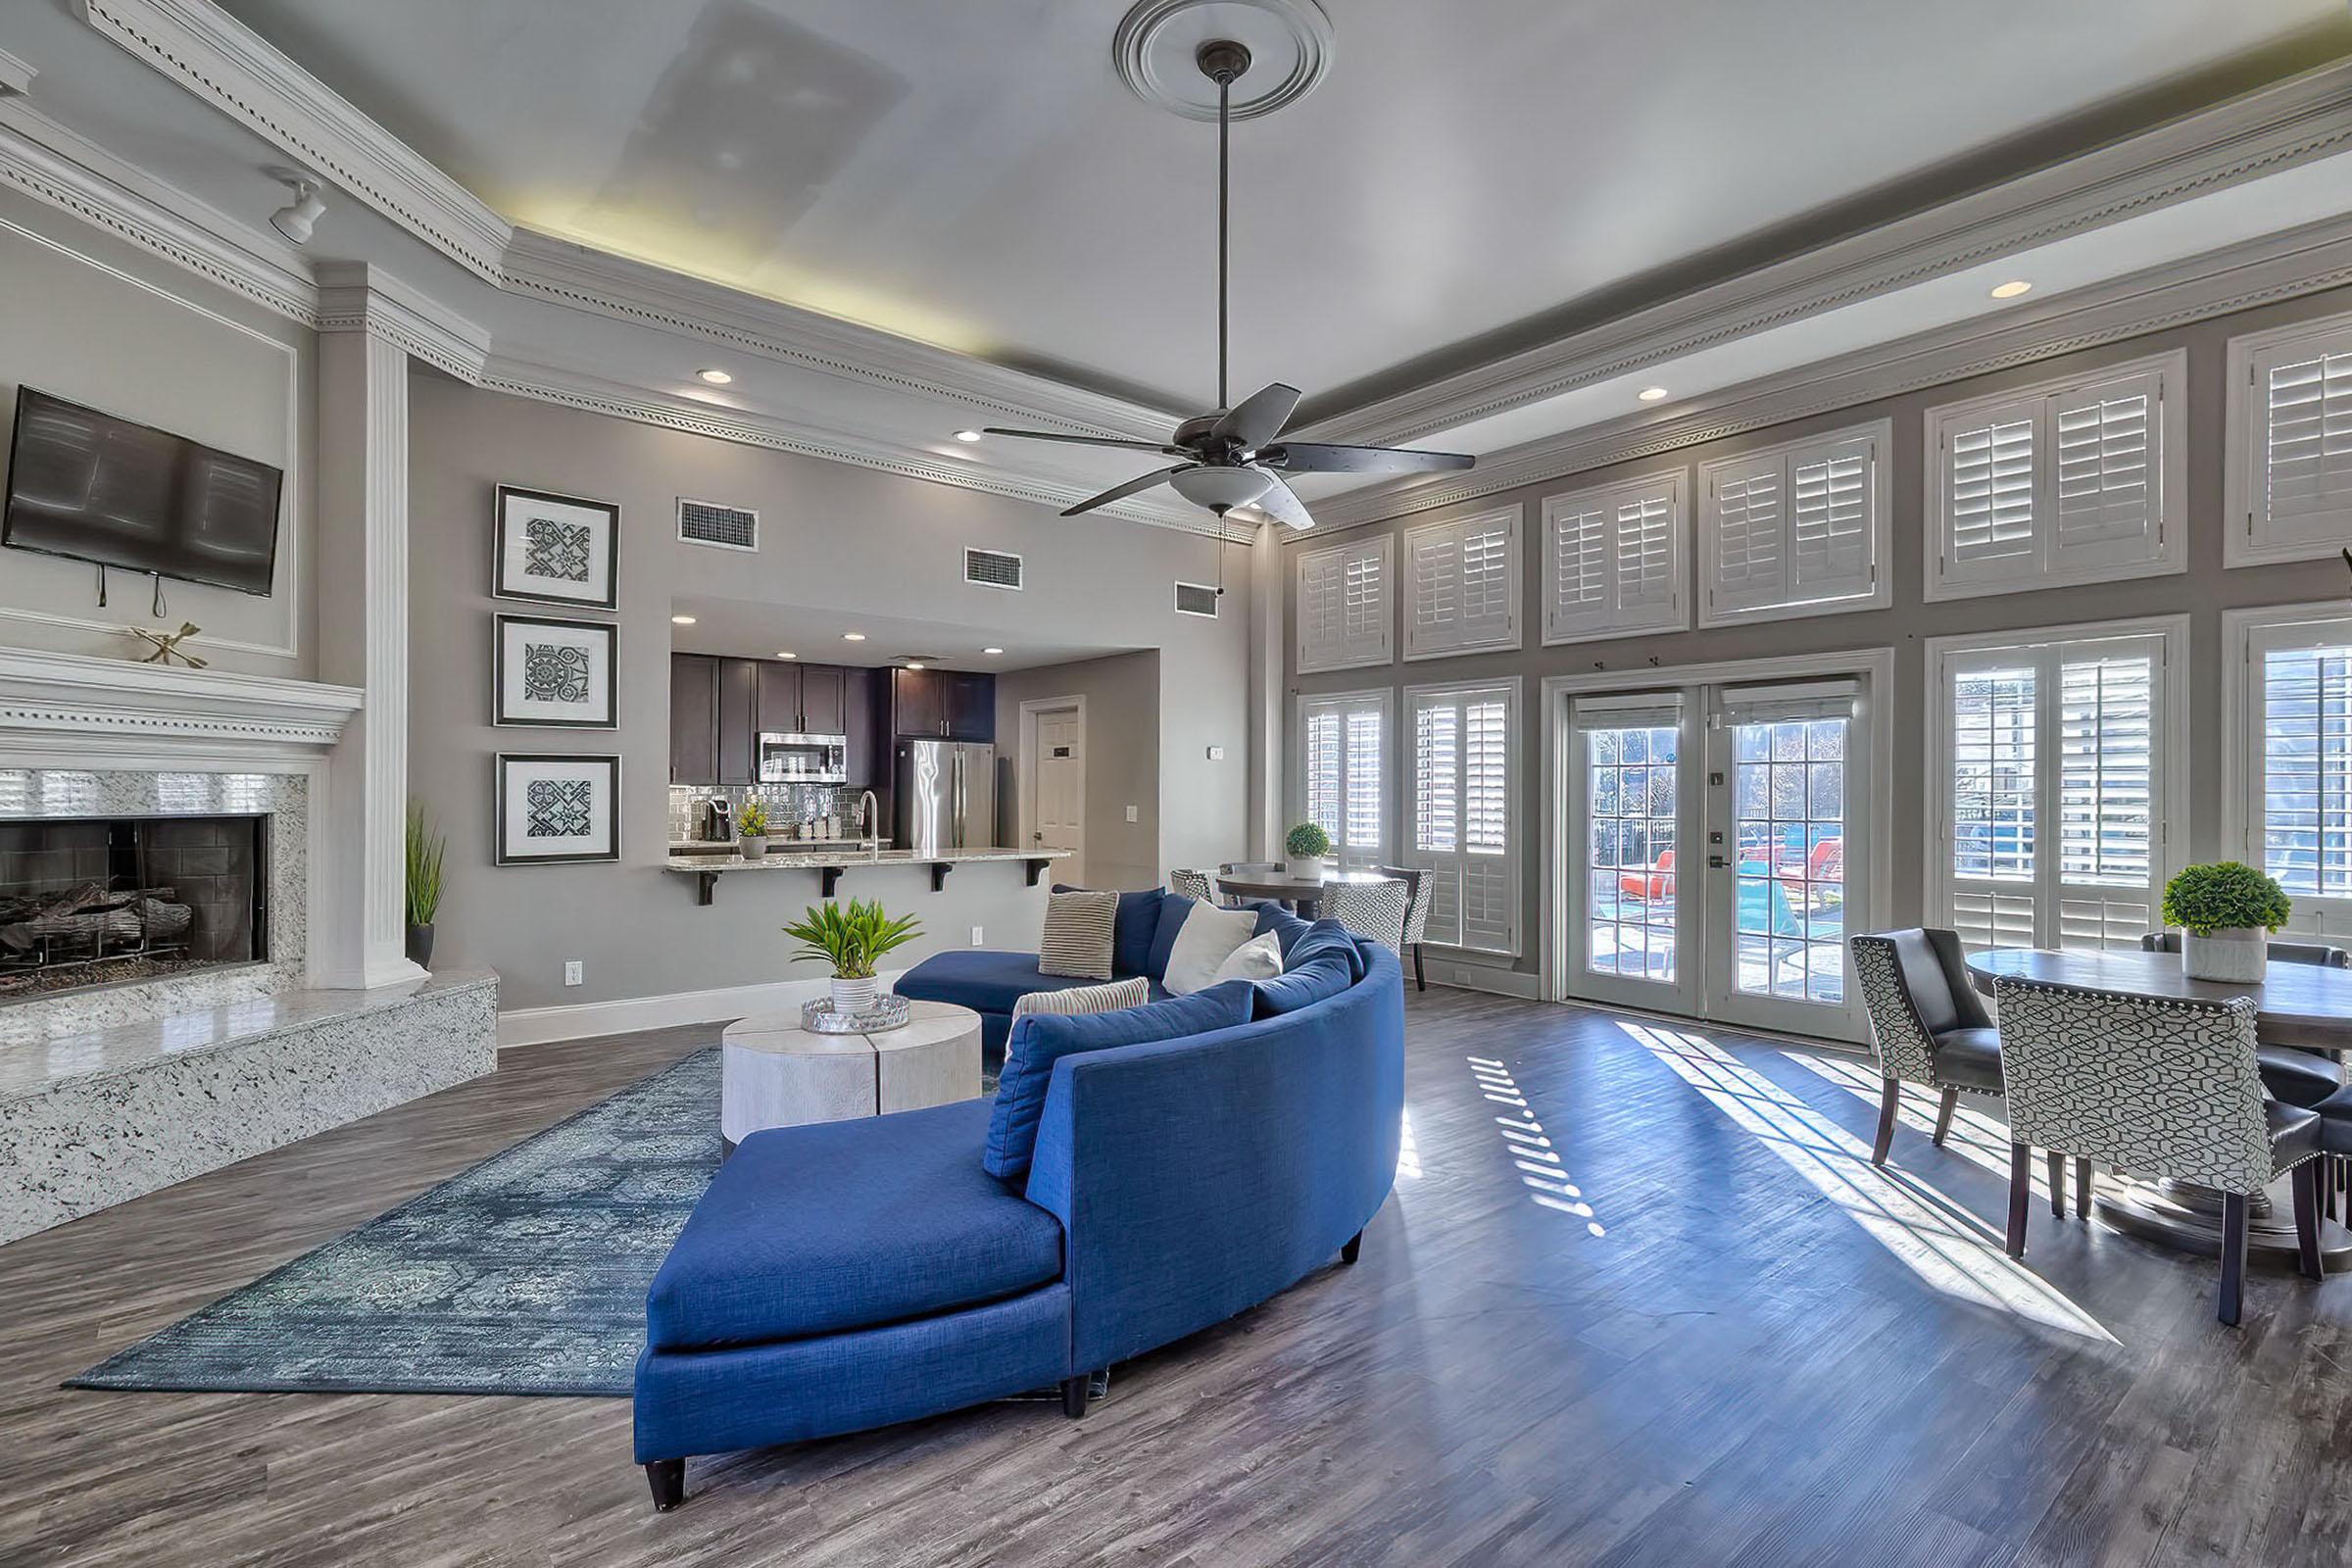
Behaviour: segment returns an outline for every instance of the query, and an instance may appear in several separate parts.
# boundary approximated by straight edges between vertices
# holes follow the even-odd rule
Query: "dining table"
[[[2180,955],[2132,950],[1997,949],[1969,954],[1965,961],[1977,989],[1990,995],[1998,978],[2012,977],[2125,997],[2202,1001],[2251,998],[2257,1005],[2256,1035],[2261,1044],[2335,1052],[2352,1048],[2352,969],[2272,960],[2259,983],[2193,980],[2183,972]],[[2101,1216],[2123,1231],[2180,1250],[2220,1255],[2223,1194],[2193,1183],[2117,1173],[2100,1179],[2092,1200]],[[2293,1225],[2284,1205],[2273,1204],[2267,1194],[2255,1194],[2249,1202],[2248,1252],[2268,1263],[2294,1266],[2298,1255]],[[2324,1218],[2321,1237],[2323,1257],[2332,1267],[2352,1262],[2352,1231]]]
[[[1370,885],[1398,880],[1372,871],[1327,869],[1319,878],[1294,878],[1282,871],[1219,872],[1215,880],[1219,891],[1236,898],[1274,901],[1294,908],[1302,918],[1315,919],[1326,889],[1339,885]]]

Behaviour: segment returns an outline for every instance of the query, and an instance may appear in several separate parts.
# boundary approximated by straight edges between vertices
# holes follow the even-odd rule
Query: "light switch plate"
[[[983,928],[979,925],[974,925],[971,929],[971,947],[978,948],[983,946]]]
[[[1139,819],[1139,809],[1136,805],[1130,804],[1125,807],[1125,820],[1129,823],[1137,823]]]
[[[1208,760],[1215,761],[1222,761],[1225,758],[1225,747],[1218,745],[1212,745],[1206,748],[1206,756]]]
[[[582,984],[584,979],[584,964],[582,960],[565,960],[564,971],[564,982],[565,986],[577,986]]]

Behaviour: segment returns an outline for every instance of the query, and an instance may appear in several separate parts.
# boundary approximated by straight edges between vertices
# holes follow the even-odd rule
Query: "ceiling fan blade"
[[[1143,451],[1174,456],[1187,456],[1186,450],[1165,444],[1147,441],[991,427],[983,427],[983,434],[1064,443]]]
[[[1314,520],[1296,493],[1279,477],[1269,472],[1265,475],[1272,481],[1268,490],[1251,504],[1256,511],[1294,530],[1305,530],[1314,527]]]
[[[1234,442],[1245,448],[1258,448],[1271,441],[1278,435],[1295,411],[1301,395],[1297,388],[1277,382],[1262,388],[1226,413],[1213,429],[1212,434]]]
[[[1083,514],[1164,482],[1175,474],[1200,466],[1188,463],[1146,474],[1104,491],[1063,511],[1060,514],[1066,517]]]
[[[1474,466],[1475,459],[1470,455],[1404,449],[1314,443],[1284,442],[1261,451],[1257,463],[1290,472],[1406,472],[1465,469]]]

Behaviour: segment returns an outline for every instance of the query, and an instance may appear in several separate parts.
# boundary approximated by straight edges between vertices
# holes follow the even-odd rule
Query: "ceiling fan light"
[[[1265,494],[1272,482],[1270,475],[1247,466],[1203,466],[1183,469],[1171,476],[1169,482],[1185,499],[1198,506],[1216,512],[1250,505]]]

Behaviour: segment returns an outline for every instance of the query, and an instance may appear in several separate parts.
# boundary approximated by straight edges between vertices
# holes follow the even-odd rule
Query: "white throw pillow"
[[[1161,981],[1169,992],[1178,996],[1198,992],[1216,982],[1220,965],[1239,948],[1253,938],[1258,915],[1255,909],[1225,910],[1196,902],[1188,907]]]
[[[1270,931],[1253,938],[1234,950],[1219,965],[1210,981],[1211,985],[1233,980],[1263,980],[1277,977],[1284,971],[1277,934]]]

